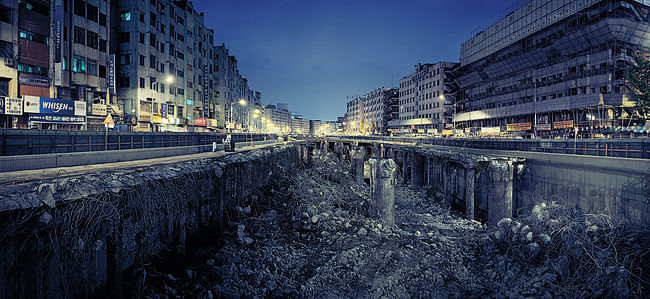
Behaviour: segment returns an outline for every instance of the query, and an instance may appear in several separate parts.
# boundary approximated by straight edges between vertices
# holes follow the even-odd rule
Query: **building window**
[[[143,23],[145,22],[145,16],[143,12],[140,12],[139,15],[139,21]]]
[[[165,85],[163,84],[159,84],[160,86],[160,92],[163,93],[165,92]]]
[[[99,50],[103,52],[107,52],[107,41],[103,39],[100,39],[99,42]]]
[[[151,55],[150,58],[150,68],[152,68],[156,69],[156,56]]]
[[[6,23],[13,24],[13,19],[12,14],[13,10],[8,7],[1,5],[0,6],[0,22],[4,22]]]
[[[88,4],[87,5],[87,18],[92,21],[97,22],[98,20],[98,8],[95,6]]]
[[[156,26],[156,15],[152,13],[150,15],[150,25],[152,26]]]
[[[176,108],[178,108],[177,111],[178,112],[177,115],[178,117],[182,117],[183,115],[183,107],[179,106]]]
[[[177,16],[177,22],[180,24],[184,24],[184,19],[179,16]]]
[[[22,30],[20,30],[19,35],[19,37],[25,39],[39,43],[43,44],[48,45],[48,37],[38,34]]]
[[[139,42],[143,44],[145,43],[145,34],[141,33],[139,33]]]
[[[130,78],[128,77],[118,77],[118,87],[121,88],[129,88],[130,86]]]
[[[184,71],[179,69],[178,71],[177,69],[177,76],[181,78],[184,78]]]
[[[87,31],[87,46],[94,49],[98,49],[98,38],[99,40],[98,34],[91,31]]]
[[[74,0],[74,13],[82,17],[85,17],[85,10],[86,6],[84,1],[76,0]]]
[[[154,87],[156,80],[156,78],[154,77],[150,77],[150,90],[151,89],[153,90],[157,88],[154,88]]]
[[[184,89],[180,88],[177,88],[177,94],[182,95],[184,95]]]
[[[18,63],[17,66],[17,70],[20,72],[28,73],[38,75],[44,76],[48,76],[48,69],[43,67],[26,64],[22,63]]]
[[[72,70],[73,72],[82,73],[86,72],[86,61],[84,57],[75,55],[73,58],[73,65]]]
[[[104,78],[106,78],[106,66],[103,65],[99,65],[99,77]]]
[[[146,57],[143,55],[139,55],[139,62],[140,66],[145,66],[145,61]]]
[[[182,59],[184,59],[184,54],[182,52],[178,51],[177,52],[176,54],[177,58]]]
[[[128,32],[120,32],[119,35],[119,42],[122,43],[126,43],[130,42],[130,33]]]
[[[151,34],[151,33],[149,34],[150,40],[150,46],[155,47],[153,48],[157,48],[157,45],[156,38],[155,34]]]
[[[187,81],[187,88],[193,88],[193,83],[191,81]]]
[[[98,68],[97,61],[88,59],[87,62],[87,73],[90,75],[97,76],[98,74]]]
[[[99,25],[106,27],[107,18],[106,14],[104,14],[100,13],[99,16]]]
[[[66,58],[67,57],[62,55],[62,70],[64,71],[68,70]]]
[[[130,64],[130,55],[126,54],[128,55],[120,55],[120,64],[122,65],[126,65]]]
[[[165,71],[165,65],[162,63],[159,64],[159,70],[157,71],[164,73]]]
[[[74,42],[80,44],[85,44],[85,30],[79,27],[75,26],[74,27]]]
[[[184,42],[184,36],[183,36],[179,33],[178,32],[176,37],[178,41],[179,40],[182,42]]]
[[[140,80],[140,88],[145,88],[145,79],[143,78],[139,78]]]
[[[130,11],[123,11],[120,13],[121,21],[130,21],[131,19],[131,15]]]

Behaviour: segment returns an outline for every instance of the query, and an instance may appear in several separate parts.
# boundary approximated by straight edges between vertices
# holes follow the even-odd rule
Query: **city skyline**
[[[461,0],[452,2],[444,1],[377,1],[370,5],[364,1],[349,3],[338,1],[319,3],[289,0],[270,2],[250,0],[229,3],[195,2],[197,10],[205,12],[205,24],[215,30],[215,41],[223,41],[238,59],[242,74],[252,82],[252,88],[259,90],[264,94],[264,103],[288,102],[295,111],[310,119],[330,120],[343,115],[346,101],[380,87],[396,87],[401,78],[410,74],[415,64],[459,60],[461,43],[469,39],[474,30],[492,25],[508,8],[522,1],[500,1],[496,2]]]

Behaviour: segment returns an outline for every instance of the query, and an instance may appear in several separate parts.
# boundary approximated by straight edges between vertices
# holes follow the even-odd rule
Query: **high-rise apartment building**
[[[49,44],[49,69],[53,70],[53,98],[72,100],[85,103],[87,111],[86,126],[88,130],[99,130],[104,128],[103,121],[107,114],[113,113],[116,120],[121,121],[121,112],[110,95],[108,85],[109,68],[113,66],[109,52],[110,38],[111,0],[88,0],[84,1],[78,0],[70,1],[52,0],[51,19],[54,25]],[[26,31],[24,34],[33,34]]]
[[[462,112],[454,119],[466,127],[498,127],[524,135],[543,134],[553,135],[553,131],[573,131],[575,127],[585,130],[603,126],[623,125],[624,121],[630,122],[634,107],[625,90],[625,68],[631,61],[631,56],[636,50],[650,51],[650,2],[646,0],[607,1],[603,0],[534,0],[509,13],[495,24],[479,32],[461,46],[461,75],[455,80],[461,88],[457,103]]]
[[[0,97],[16,98],[18,95],[18,73],[16,68],[18,61],[18,28],[17,24],[18,20],[18,5],[17,1],[11,0],[0,0]],[[4,108],[4,102],[0,116],[0,128],[9,128],[17,126],[19,115],[14,115],[17,113],[8,114]]]
[[[191,2],[183,1],[153,0],[119,0],[119,56],[117,60],[117,79],[119,100],[125,112],[130,112],[132,119],[137,120],[137,130],[150,131],[203,131],[208,125],[208,119],[216,116],[216,108],[213,94],[210,89],[213,78],[213,48],[214,38],[212,30],[205,27],[203,21],[204,15],[194,10]]]
[[[287,109],[280,109],[275,105],[267,105],[265,108],[266,130],[273,133],[289,133],[291,130],[292,119],[291,114],[288,110],[288,104],[286,107]]]
[[[421,64],[415,65],[414,73],[401,79],[399,83],[399,128],[391,128],[395,132],[409,132],[432,133],[437,130],[447,127],[451,122],[453,114],[454,94],[457,88],[450,74],[459,64],[450,62],[441,62],[433,64]]]
[[[395,88],[386,88],[382,87],[368,93],[347,103],[346,123],[347,131],[366,134],[387,135],[389,131],[389,122],[393,121],[397,118],[398,98],[398,90]]]

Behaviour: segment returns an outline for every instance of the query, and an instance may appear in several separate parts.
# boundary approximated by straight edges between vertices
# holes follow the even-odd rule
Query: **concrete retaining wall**
[[[122,271],[164,250],[170,250],[183,253],[193,233],[204,227],[218,227],[225,219],[224,213],[239,200],[245,199],[272,180],[289,178],[296,170],[300,160],[296,145],[285,145],[217,158],[197,160],[169,165],[106,172],[19,185],[0,187],[0,298],[31,298],[92,297],[97,287],[104,285],[109,292],[100,291],[101,297],[124,297],[120,292],[124,284]]]
[[[533,206],[543,201],[552,200],[587,213],[608,214],[615,222],[627,224],[630,230],[650,231],[650,161],[642,159],[607,157],[514,151],[475,149],[444,146],[411,146],[394,144],[390,142],[328,139],[329,143],[345,147],[364,146],[372,150],[374,156],[381,155],[395,158],[400,168],[399,172],[410,183],[426,182],[424,185],[435,189],[439,196],[462,209],[467,207],[468,195],[474,195],[474,209],[476,218],[488,217],[490,204],[496,199],[490,197],[489,188],[492,184],[486,167],[476,167],[473,173],[467,163],[453,157],[474,156],[516,158],[522,158],[524,168],[515,169],[512,180],[512,215],[530,212]],[[423,162],[420,158],[418,163],[425,163],[424,170],[427,174],[412,181],[413,169],[419,169],[415,173],[422,172],[422,167],[414,168],[414,164],[403,161],[411,159],[411,152],[428,158]],[[475,177],[473,190],[466,190],[468,173]],[[466,211],[466,215],[471,215],[471,211]]]

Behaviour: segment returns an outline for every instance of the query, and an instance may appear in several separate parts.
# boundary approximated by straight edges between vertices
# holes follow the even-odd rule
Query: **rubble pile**
[[[530,216],[515,220],[505,219],[492,229],[481,223],[461,218],[427,193],[425,189],[415,190],[402,185],[396,188],[395,227],[387,228],[368,216],[369,186],[356,183],[347,167],[330,156],[314,156],[311,167],[299,171],[292,184],[270,186],[263,195],[264,201],[274,202],[263,207],[255,204],[260,199],[251,199],[232,209],[238,215],[232,218],[218,244],[197,250],[192,265],[173,273],[162,271],[160,266],[148,266],[149,277],[136,292],[143,297],[197,297],[201,298],[274,297],[344,298],[469,297],[596,297],[600,296],[641,297],[640,284],[634,284],[639,260],[649,250],[641,248],[636,240],[624,238],[620,230],[600,216],[578,215],[553,203],[539,204]]]
[[[556,296],[589,298],[600,297],[639,297],[647,286],[647,278],[642,278],[643,267],[647,267],[649,249],[643,247],[635,234],[627,233],[619,226],[613,224],[608,216],[604,215],[583,214],[553,202],[544,202],[535,206],[529,215],[515,220],[505,218],[498,222],[497,227],[491,232],[489,240],[484,247],[484,256],[488,258],[484,276],[493,283],[482,286],[487,290],[502,290],[501,295],[511,297],[521,295],[525,296],[546,297]]]

